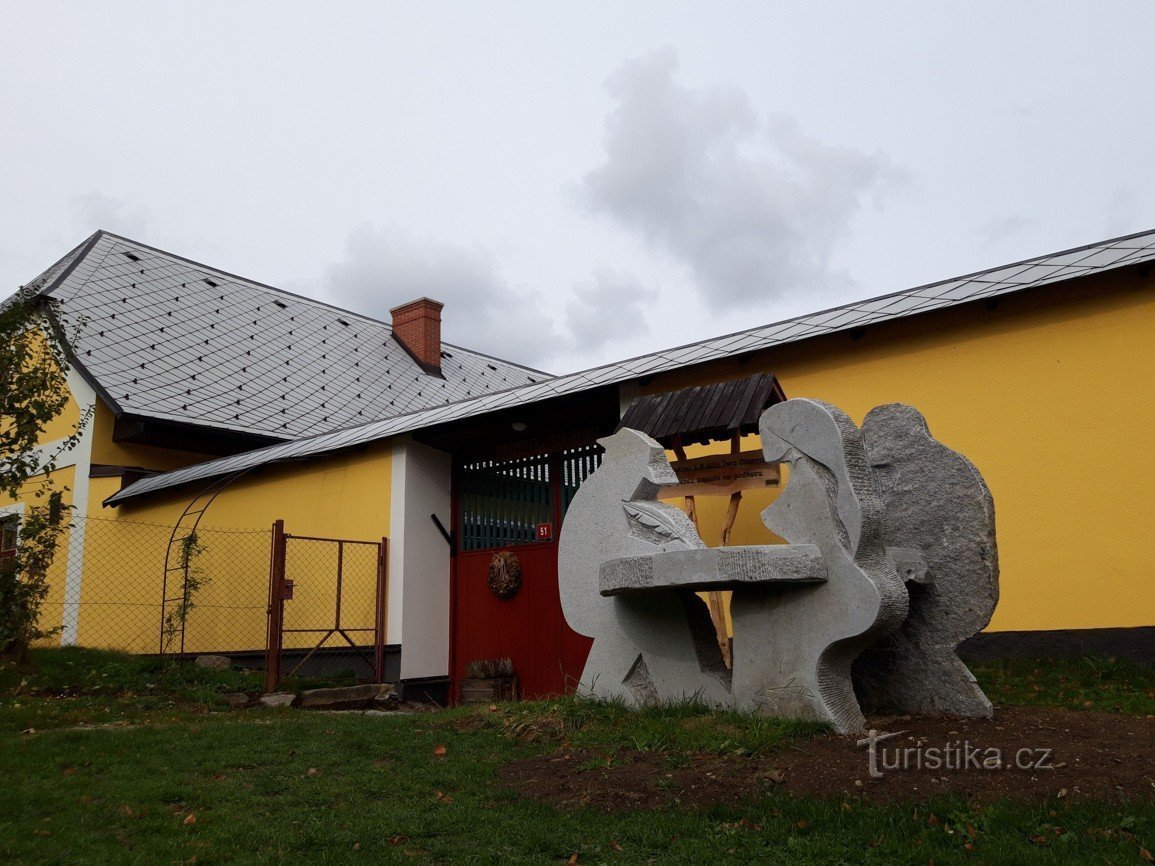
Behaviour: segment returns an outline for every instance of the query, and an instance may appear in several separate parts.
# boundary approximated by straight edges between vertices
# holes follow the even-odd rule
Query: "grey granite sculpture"
[[[851,664],[864,648],[902,623],[908,598],[902,581],[886,556],[880,533],[880,507],[859,429],[841,410],[817,400],[793,399],[768,408],[761,417],[760,430],[766,460],[790,464],[789,482],[776,501],[762,513],[765,525],[792,544],[814,545],[819,549],[827,569],[827,581],[798,590],[774,585],[734,592],[730,606],[734,629],[734,695],[739,708],[771,715],[825,720],[840,732],[862,729],[864,719],[852,687]]]
[[[659,486],[678,482],[662,447],[648,436],[628,428],[600,441],[606,451],[601,467],[581,485],[570,505],[559,540],[559,585],[563,611],[572,629],[594,639],[577,692],[639,705],[696,699],[711,705],[730,705],[729,672],[721,655],[707,606],[692,591],[673,588],[643,595],[603,596],[598,589],[603,562],[645,557],[664,552],[705,548],[692,522],[681,509],[655,500]]]
[[[761,415],[760,429],[765,460],[790,464],[789,482],[762,520],[788,544],[707,549],[684,511],[656,500],[659,486],[677,481],[660,444],[629,428],[600,441],[606,450],[602,465],[578,490],[568,510],[559,541],[559,581],[563,612],[572,628],[595,639],[577,691],[637,705],[693,699],[762,714],[828,721],[840,733],[863,728],[863,710],[988,715],[991,707],[956,654],[958,643],[986,626],[998,597],[993,507],[986,485],[969,461],[932,439],[919,412],[897,403],[872,410],[861,431],[837,408],[817,400],[793,399],[773,406]],[[722,659],[707,608],[695,591],[732,589],[733,670]]]
[[[854,678],[859,699],[866,711],[877,712],[990,716],[993,708],[956,652],[960,642],[982,630],[989,622],[999,597],[993,499],[982,476],[969,460],[933,439],[921,412],[906,404],[887,404],[871,410],[861,428],[883,505],[882,536],[889,549],[904,548],[922,553],[927,574],[920,582],[908,583],[911,610],[901,628],[865,652],[854,664]]]

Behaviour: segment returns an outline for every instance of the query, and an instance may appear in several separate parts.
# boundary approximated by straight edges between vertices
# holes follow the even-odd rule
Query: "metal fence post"
[[[266,646],[265,675],[265,692],[273,692],[279,683],[283,632],[284,591],[285,575],[285,537],[283,520],[276,520],[272,526],[268,618],[268,628]]]
[[[388,538],[382,537],[378,552],[376,600],[376,607],[374,641],[374,662],[375,682],[379,684],[385,680],[384,663],[384,648],[386,628],[388,566]]]

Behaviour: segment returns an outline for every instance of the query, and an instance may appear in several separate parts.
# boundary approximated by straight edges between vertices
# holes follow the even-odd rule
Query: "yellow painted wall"
[[[270,528],[274,520],[283,518],[288,534],[378,541],[390,533],[391,445],[385,441],[361,452],[337,455],[327,460],[273,466],[241,479],[223,491],[203,517],[197,536],[205,551],[192,561],[209,581],[196,596],[186,631],[186,652],[255,650],[264,647],[269,571]],[[154,653],[160,644],[160,601],[166,552],[172,527],[199,490],[195,487],[115,508],[102,508],[99,503],[119,489],[120,478],[91,478],[79,642],[91,646],[113,646]],[[295,599],[286,603],[286,628],[314,628],[333,624],[336,589],[336,549],[331,545],[289,540],[286,576],[297,583]],[[342,624],[345,628],[372,628],[374,615],[376,550],[368,546],[345,546]],[[285,646],[312,646],[320,634],[286,635]],[[355,640],[369,640],[364,632],[352,635]]]
[[[65,438],[73,433],[76,425],[80,418],[80,407],[70,393],[68,401],[61,413],[55,418],[48,422],[39,439],[40,444],[52,442]]]
[[[69,532],[61,536],[59,548],[48,573],[49,592],[42,604],[40,626],[45,629],[57,628],[62,622],[69,539]],[[72,505],[72,489],[75,478],[75,467],[64,467],[55,471],[52,476],[54,489],[60,491],[62,502],[66,505]],[[7,506],[19,502],[24,502],[26,506],[37,503],[35,493],[42,483],[42,476],[37,476],[27,482],[21,489],[21,495],[14,500],[0,493],[0,506]],[[59,637],[52,637],[41,642],[54,645],[59,642]],[[50,441],[46,437],[42,437],[42,441]]]
[[[189,443],[192,450],[182,451],[173,449],[113,441],[114,414],[102,401],[98,400],[93,421],[93,435],[92,464],[139,467],[161,471],[167,471],[214,459],[215,455],[195,451],[195,436],[190,434]]]
[[[61,536],[60,546],[48,573],[49,592],[42,604],[40,626],[45,629],[57,628],[62,622],[69,539],[70,533]],[[70,391],[68,400],[60,414],[48,422],[38,438],[39,444],[44,445],[59,441],[73,435],[83,411]],[[51,476],[53,489],[61,492],[63,504],[69,505],[73,504],[72,493],[76,476],[74,467],[68,466],[57,469]],[[43,489],[45,477],[41,475],[28,480],[14,500],[0,493],[0,507],[20,502],[30,505],[37,503],[36,492]],[[41,642],[45,644],[58,644],[59,637],[52,637]]]
[[[1151,545],[1151,515],[1155,513],[1155,395],[1155,280],[1131,272],[1116,273],[1003,298],[995,309],[979,304],[871,327],[858,339],[838,334],[761,352],[743,362],[725,361],[662,376],[647,384],[646,393],[765,372],[776,374],[788,397],[815,397],[838,405],[860,423],[871,407],[888,402],[906,402],[922,410],[935,437],[968,457],[981,470],[995,498],[1002,596],[989,630],[1034,630],[1155,625],[1155,594],[1149,585],[1155,570],[1155,545]],[[747,505],[731,543],[766,543],[770,536]],[[707,526],[720,524],[720,514],[702,519],[707,543],[714,543]]]
[[[187,620],[186,651],[260,649],[265,640],[271,522],[281,517],[292,534],[376,541],[389,534],[391,446],[383,442],[361,452],[337,456],[328,460],[267,468],[234,484],[217,498],[198,531],[204,550],[193,562],[208,580]],[[121,488],[120,477],[89,477],[88,516],[77,520],[84,528],[84,562],[78,635],[80,645],[156,653],[161,641],[161,606],[165,560],[172,529],[198,488],[150,499],[140,507],[104,508],[101,502]],[[286,606],[286,628],[306,628],[331,623],[336,593],[336,550],[328,545],[290,540],[287,576],[298,584],[296,598]],[[213,459],[213,455],[113,441],[114,414],[99,399],[91,423],[92,464],[135,466],[166,471]],[[342,625],[347,628],[372,627],[374,615],[376,549],[368,546],[346,546],[344,553],[345,582],[342,593]],[[41,622],[54,627],[62,620],[68,550],[66,536],[55,559]],[[47,426],[40,441],[49,442],[69,435],[82,410],[73,399],[64,413]],[[53,473],[57,488],[65,487],[64,502],[70,503],[77,469],[68,466]],[[286,646],[312,645],[317,634],[286,637]],[[28,500],[34,479],[20,498]],[[0,506],[11,503],[0,495]]]
[[[80,407],[70,393],[68,402],[61,413],[47,424],[39,439],[40,443],[48,443],[66,438],[74,433],[81,416]]]

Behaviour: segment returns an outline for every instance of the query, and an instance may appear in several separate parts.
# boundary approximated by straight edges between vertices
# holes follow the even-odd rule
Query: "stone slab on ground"
[[[223,694],[223,700],[230,706],[236,708],[242,708],[247,706],[250,701],[249,695],[242,692]]]
[[[259,698],[259,703],[264,706],[269,707],[291,707],[296,700],[296,695],[292,693],[271,693],[263,695]]]
[[[197,667],[212,670],[228,670],[231,666],[231,661],[227,656],[206,654],[197,656],[194,663]]]
[[[378,701],[387,701],[389,696],[395,692],[392,684],[364,684],[354,686],[314,689],[301,692],[297,706],[304,708],[339,709],[367,708]]]

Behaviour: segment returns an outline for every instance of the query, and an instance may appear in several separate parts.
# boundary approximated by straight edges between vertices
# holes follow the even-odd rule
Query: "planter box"
[[[517,677],[501,677],[499,678],[468,678],[461,681],[460,694],[460,703],[464,704],[485,703],[492,703],[498,701],[518,700]]]

